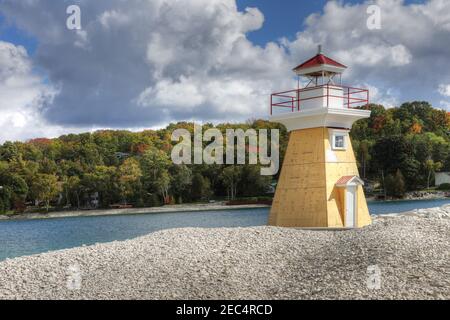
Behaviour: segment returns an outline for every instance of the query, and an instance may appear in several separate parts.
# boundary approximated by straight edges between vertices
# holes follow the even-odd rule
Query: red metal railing
[[[274,107],[279,108],[286,108],[290,109],[290,112],[301,111],[302,102],[310,100],[317,99],[327,98],[326,105],[328,108],[330,105],[330,98],[335,98],[342,99],[342,104],[344,107],[351,108],[354,104],[365,105],[369,104],[369,90],[367,89],[356,88],[352,87],[326,84],[313,87],[309,87],[276,93],[271,94],[270,110],[270,114],[273,114]],[[303,98],[302,95],[309,91],[317,90],[319,88],[326,88],[325,94]],[[342,89],[343,93],[342,96],[329,92],[337,89]]]

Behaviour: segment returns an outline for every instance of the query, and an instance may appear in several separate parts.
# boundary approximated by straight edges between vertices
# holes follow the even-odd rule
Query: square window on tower
[[[345,132],[333,132],[332,135],[332,149],[335,150],[346,150],[347,147],[346,140],[347,133]]]
[[[344,138],[346,138],[342,135],[336,135],[335,138],[335,148],[344,148]]]

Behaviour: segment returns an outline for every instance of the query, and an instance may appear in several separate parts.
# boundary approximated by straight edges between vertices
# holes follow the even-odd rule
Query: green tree
[[[248,197],[252,197],[261,195],[265,194],[266,191],[272,180],[272,176],[263,176],[260,171],[261,167],[258,165],[243,165],[239,185],[241,188],[240,193],[244,196]]]
[[[61,189],[58,179],[56,175],[41,174],[37,174],[33,180],[31,187],[31,192],[35,200],[39,202],[44,201],[47,212],[49,211],[50,201],[54,199],[60,193]]]
[[[163,198],[164,202],[164,204],[169,204],[170,202],[170,198],[169,189],[171,181],[171,178],[168,171],[166,170],[161,170],[158,177],[154,182],[153,184],[156,189],[160,193]]]
[[[397,170],[395,174],[391,174],[386,177],[385,182],[385,186],[387,195],[390,196],[397,198],[401,198],[404,197],[405,191],[405,183],[404,178],[400,170]]]
[[[117,175],[117,168],[113,166],[96,166],[92,171],[84,174],[81,180],[81,184],[86,197],[89,198],[93,193],[98,193],[101,205],[105,207],[114,203],[117,201],[121,200],[120,190],[118,186]]]
[[[240,166],[233,165],[225,168],[221,174],[221,178],[222,182],[227,189],[228,198],[232,200],[236,199],[237,193],[237,188],[242,176],[242,168],[244,167]]]
[[[421,164],[416,160],[412,157],[410,156],[405,159],[405,161],[398,167],[400,168],[404,178],[407,187],[405,188],[408,190],[415,190],[421,182],[421,177],[420,172],[421,168]]]
[[[58,168],[57,164],[53,160],[46,158],[43,159],[43,160],[39,162],[39,172],[42,173],[51,175],[52,174],[56,174],[58,170]]]
[[[430,182],[432,175],[433,174],[437,171],[439,171],[443,166],[444,165],[440,162],[435,162],[431,159],[428,159],[425,164],[425,166],[428,172],[427,181],[427,189],[431,188],[430,187]]]
[[[143,182],[144,188],[150,195],[156,193],[162,196],[164,203],[168,203],[170,200],[169,189],[171,182],[171,177],[168,170],[171,164],[171,162],[167,154],[163,151],[155,148],[151,148],[144,153],[140,160],[142,170],[143,174]]]
[[[7,141],[0,148],[0,160],[7,161],[11,161],[16,158],[19,157],[20,153],[19,154],[19,149],[15,143]]]
[[[183,199],[189,198],[189,189],[192,183],[192,172],[190,168],[185,165],[173,165],[170,170],[170,174],[172,178],[171,183],[170,189],[171,189],[175,197],[178,199],[178,203],[183,203]]]
[[[118,171],[119,179],[118,177],[122,197],[125,203],[127,202],[127,198],[132,197],[135,193],[139,191],[141,184],[140,178],[142,177],[142,172],[138,161],[132,158],[130,158],[125,160],[121,166],[119,167]]]
[[[210,182],[208,178],[203,176],[199,173],[196,173],[192,178],[192,188],[191,195],[193,200],[196,201],[204,199],[209,199],[212,194]]]
[[[395,136],[383,137],[377,140],[373,147],[373,156],[374,162],[378,168],[386,172],[393,173],[398,169],[399,169],[409,156],[411,149],[405,137],[401,135]]]
[[[29,189],[27,184],[25,180],[17,173],[12,170],[11,163],[4,162],[0,162],[0,182],[2,197],[2,202],[3,212],[12,209],[18,209],[20,212],[20,208],[24,206],[24,202],[28,193]]]
[[[63,184],[63,188],[65,195],[66,201],[66,205],[68,206],[72,206],[72,200],[74,197],[78,210],[80,207],[80,197],[82,190],[81,179],[77,176],[71,176],[69,177],[64,177]]]
[[[11,204],[12,192],[10,188],[6,186],[0,186],[0,213],[6,213],[10,210],[11,206]]]
[[[362,174],[363,178],[366,178],[366,170],[369,165],[371,158],[371,151],[370,153],[373,143],[369,140],[365,139],[361,141],[360,141],[357,148],[355,148],[356,154],[357,157],[362,168]]]

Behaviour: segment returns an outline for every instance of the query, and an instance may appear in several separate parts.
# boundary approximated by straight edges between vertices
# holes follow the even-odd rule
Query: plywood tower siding
[[[332,150],[330,140],[331,128],[316,128],[291,131],[287,150],[269,219],[269,224],[288,227],[344,227],[345,197],[345,189],[334,186],[340,177],[348,175],[358,175],[358,170],[349,137],[347,137],[347,150]],[[357,198],[358,196],[357,223],[358,228],[371,223],[362,187],[358,187]]]
[[[323,128],[314,128],[292,131],[290,134],[288,146],[283,164],[274,199],[269,220],[270,225],[290,227],[303,226],[307,227],[322,226],[327,224],[326,207],[326,191],[325,162],[323,146],[323,141],[325,137]]]

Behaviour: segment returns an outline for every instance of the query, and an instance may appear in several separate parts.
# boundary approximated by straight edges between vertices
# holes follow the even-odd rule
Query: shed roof
[[[339,179],[336,183],[336,186],[340,187],[344,187],[349,185],[350,184],[364,185],[364,181],[362,179],[355,175],[351,176],[344,176]]]

